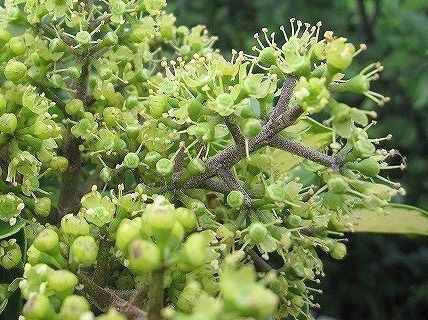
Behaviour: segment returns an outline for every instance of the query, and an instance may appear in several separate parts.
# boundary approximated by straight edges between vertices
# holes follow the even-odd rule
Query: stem
[[[97,263],[94,275],[94,280],[99,286],[104,287],[106,286],[110,271],[109,260],[110,255],[109,252],[113,242],[107,240],[105,235],[101,237],[99,254],[98,255]]]
[[[162,319],[161,315],[161,311],[163,307],[164,303],[164,290],[163,286],[164,280],[164,271],[165,270],[161,269],[153,272],[149,289],[149,305],[148,320],[160,320]]]

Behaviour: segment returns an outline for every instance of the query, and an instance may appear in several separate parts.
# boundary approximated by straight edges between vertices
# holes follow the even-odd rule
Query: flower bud
[[[137,239],[130,243],[128,251],[130,266],[131,270],[138,273],[147,273],[151,272],[160,267],[161,263],[161,253],[159,249],[153,242],[145,240]]]
[[[17,116],[16,118],[15,114],[9,113],[5,113],[0,116],[0,132],[3,133],[9,134],[13,134],[17,127]]]
[[[60,315],[62,320],[80,320],[82,315],[90,311],[90,306],[88,302],[84,297],[77,295],[68,295],[64,300],[61,306]]]
[[[72,99],[66,103],[65,110],[67,114],[71,115],[75,115],[83,111],[83,107],[84,105],[82,100],[78,99]]]
[[[76,285],[78,284],[78,277],[71,272],[67,270],[53,270],[47,274],[47,280],[49,288],[53,290],[58,294],[62,296],[72,294]]]
[[[54,310],[48,298],[44,295],[40,293],[32,293],[23,308],[22,312],[26,319],[44,319],[49,320],[54,314]]]
[[[112,180],[112,176],[113,170],[108,167],[103,167],[100,171],[100,179],[105,183],[107,183]]]
[[[132,220],[124,219],[119,225],[116,235],[116,247],[121,251],[125,252],[130,242],[134,240],[139,238],[141,234],[141,218],[136,218]]]
[[[61,220],[61,229],[65,234],[76,235],[74,236],[83,235],[88,235],[90,230],[89,229],[89,225],[84,218],[80,216],[76,216],[72,214],[66,214]]]
[[[192,233],[186,240],[181,250],[180,257],[179,268],[184,271],[187,272],[191,271],[203,265],[205,262],[207,254],[204,236],[200,233]]]
[[[46,228],[40,232],[36,237],[33,243],[36,249],[37,249],[43,252],[49,252],[53,250],[54,248],[58,247],[59,240],[58,235],[53,229],[49,228]]]
[[[158,152],[154,151],[149,151],[145,156],[144,161],[149,167],[154,168],[156,167],[156,164],[162,157]]]
[[[269,67],[273,65],[276,65],[277,61],[277,54],[275,48],[271,47],[267,47],[260,51],[258,58],[259,58],[259,60],[260,64],[266,67]]]
[[[181,311],[185,313],[191,313],[197,302],[200,295],[201,295],[202,291],[199,284],[197,282],[193,281],[186,285],[186,286],[179,296],[177,301],[176,303],[176,307]]]
[[[60,173],[64,173],[68,168],[69,162],[68,164],[68,159],[62,156],[53,156],[51,159],[49,166],[52,170],[53,172]]]
[[[27,68],[25,64],[16,60],[12,59],[10,60],[9,60],[4,70],[4,75],[7,80],[11,81],[15,84],[17,84],[21,82],[26,75],[27,73]]]
[[[95,240],[92,236],[80,236],[74,240],[70,248],[70,253],[73,259],[77,264],[81,264],[85,266],[89,266],[96,262],[99,247]]]
[[[329,253],[331,257],[337,260],[341,260],[342,259],[346,256],[347,250],[345,244],[341,243],[342,242],[339,242],[335,243],[331,246],[330,251]]]
[[[51,199],[47,197],[43,197],[41,198],[37,198],[35,201],[34,210],[35,214],[41,217],[45,217],[49,216],[51,209]]]
[[[27,48],[24,40],[22,37],[13,37],[9,39],[8,46],[15,56],[19,56],[25,54]]]
[[[268,231],[266,227],[261,223],[257,222],[250,224],[248,231],[249,236],[255,244],[256,243],[261,243],[268,235]]]
[[[341,194],[345,193],[349,190],[349,186],[348,184],[343,177],[339,176],[332,176],[327,182],[328,190],[332,192],[337,194]]]
[[[180,208],[175,209],[174,214],[177,220],[184,228],[186,232],[187,232],[191,231],[195,229],[197,224],[197,219],[195,213],[190,210],[190,209],[182,207],[178,207]]]

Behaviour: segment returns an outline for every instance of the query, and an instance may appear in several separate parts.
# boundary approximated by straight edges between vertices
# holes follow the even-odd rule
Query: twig
[[[163,285],[164,281],[164,269],[153,271],[150,283],[149,296],[149,305],[148,320],[160,320],[162,319],[161,315],[161,311],[163,307],[164,303],[164,289]]]

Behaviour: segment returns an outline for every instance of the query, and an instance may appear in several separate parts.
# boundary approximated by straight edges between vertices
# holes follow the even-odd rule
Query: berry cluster
[[[24,253],[13,237],[0,242],[0,267],[25,269],[19,287],[25,302],[21,317],[28,320],[215,319],[288,319],[311,318],[309,309],[317,306],[313,296],[324,270],[318,254],[325,252],[337,260],[347,255],[343,231],[350,226],[349,214],[356,205],[382,211],[393,196],[405,190],[381,175],[381,171],[405,167],[388,164],[397,152],[376,148],[384,138],[372,139],[368,135],[377,113],[340,103],[343,93],[362,94],[382,106],[388,99],[370,88],[383,66],[374,62],[355,75],[348,70],[356,56],[366,48],[361,44],[359,48],[328,31],[321,35],[321,22],[313,26],[292,18],[289,32],[283,26],[281,38],[265,29],[257,35],[253,54],[233,51],[228,59],[212,48],[215,41],[202,26],[176,26],[175,17],[165,12],[166,0],[101,1],[47,0],[8,0],[0,11],[0,73],[0,219],[12,225],[25,220],[28,249]],[[306,136],[321,127],[324,133],[316,147],[307,146]],[[292,154],[300,159],[284,167],[280,160]],[[313,114],[323,125],[310,118]]]

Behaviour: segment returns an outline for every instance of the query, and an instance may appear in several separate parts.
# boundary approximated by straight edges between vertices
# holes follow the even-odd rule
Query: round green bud
[[[251,118],[246,120],[243,126],[243,132],[247,137],[251,137],[251,138],[256,136],[261,132],[262,126],[260,120],[253,118]]]
[[[197,218],[194,212],[187,208],[181,207],[175,209],[174,214],[178,222],[182,225],[186,232],[187,232],[191,231],[195,229],[197,224]]]
[[[67,270],[53,270],[47,274],[47,280],[49,288],[53,290],[58,293],[65,293],[69,294],[73,293],[75,286],[79,283],[77,276],[71,272]]]
[[[90,306],[88,302],[84,297],[77,295],[68,295],[64,300],[61,306],[60,315],[62,320],[80,320],[82,315],[90,311]]]
[[[129,244],[134,240],[139,238],[141,234],[141,218],[136,218],[132,220],[124,219],[119,225],[116,235],[116,247],[120,250],[125,252]]]
[[[163,158],[156,162],[156,171],[160,174],[164,176],[171,174],[173,172],[173,168],[174,164],[172,160],[165,158]]]
[[[17,116],[16,118],[15,114],[9,113],[5,113],[0,116],[0,132],[8,134],[13,134],[17,127]]]
[[[116,0],[111,2],[111,13],[115,15],[123,15],[126,11],[126,6],[125,2],[124,2],[120,0]]]
[[[72,99],[66,103],[65,110],[67,114],[71,115],[75,115],[78,113],[83,111],[84,104],[82,100],[78,99]]]
[[[49,319],[49,317],[53,312],[53,308],[50,303],[49,299],[44,295],[40,293],[32,293],[23,308],[22,312],[26,319]]]
[[[95,240],[92,236],[86,235],[88,236],[80,236],[74,240],[70,248],[70,252],[74,260],[77,264],[81,264],[85,266],[89,266],[96,262],[99,247]]]
[[[337,194],[341,194],[345,193],[349,191],[349,185],[345,180],[343,177],[337,176],[333,176],[335,177],[331,177],[327,182],[328,190],[332,192]]]
[[[35,214],[41,217],[45,217],[49,216],[51,209],[51,199],[47,197],[43,197],[41,198],[37,198],[35,201],[34,210]]]
[[[16,84],[22,81],[25,76],[26,76],[27,72],[27,68],[25,64],[19,61],[12,59],[10,60],[9,60],[4,70],[4,75],[7,80],[11,81]]]
[[[243,193],[237,190],[233,190],[227,195],[227,199],[226,200],[228,205],[233,208],[239,208],[244,204],[244,200],[245,198]]]
[[[140,160],[138,154],[133,152],[126,154],[126,156],[124,158],[124,164],[127,168],[132,169],[136,169],[139,165]]]
[[[191,271],[202,266],[205,262],[207,255],[207,253],[204,236],[200,233],[192,233],[186,240],[182,248],[180,259],[179,267],[182,271],[187,272]]]
[[[158,247],[152,242],[145,240],[137,239],[132,242],[129,246],[129,251],[128,251],[130,267],[132,271],[139,273],[148,273],[153,271],[160,267],[161,263],[161,253]]]
[[[26,50],[26,45],[24,39],[21,37],[12,37],[9,41],[8,46],[9,44],[9,47],[15,56],[17,56],[25,54]]]
[[[36,237],[33,243],[33,244],[37,250],[44,252],[48,252],[52,250],[57,247],[58,247],[59,239],[58,234],[53,229],[49,228],[46,228],[40,232]]]
[[[8,242],[5,248],[0,247],[0,264],[3,268],[7,269],[11,269],[17,266],[21,261],[22,257],[22,253],[20,248],[18,244],[15,242],[11,245],[9,240],[9,244]],[[3,255],[1,257],[1,251],[5,251]]]
[[[74,236],[83,235],[88,235],[90,231],[89,225],[86,220],[82,217],[80,216],[76,216],[72,214],[66,214],[61,220],[61,229],[65,234],[76,235]]]
[[[268,235],[268,231],[266,227],[261,223],[255,222],[250,225],[248,231],[249,236],[253,241],[255,243],[261,243]]]
[[[82,71],[81,68],[80,68],[76,66],[71,66],[68,70],[68,75],[73,79],[78,79],[80,76]],[[68,114],[67,108],[66,111]]]
[[[113,46],[117,44],[119,40],[117,35],[115,32],[109,31],[111,32],[107,32],[105,36],[103,38],[102,43],[105,45],[109,46]]]
[[[334,243],[334,245],[330,248],[330,252],[329,253],[331,257],[337,260],[339,260],[343,259],[346,255],[347,252],[346,245],[340,242],[336,242],[338,243]]]
[[[61,173],[65,172],[68,168],[68,159],[62,156],[53,156],[51,159],[49,166],[52,170],[54,172]]]

